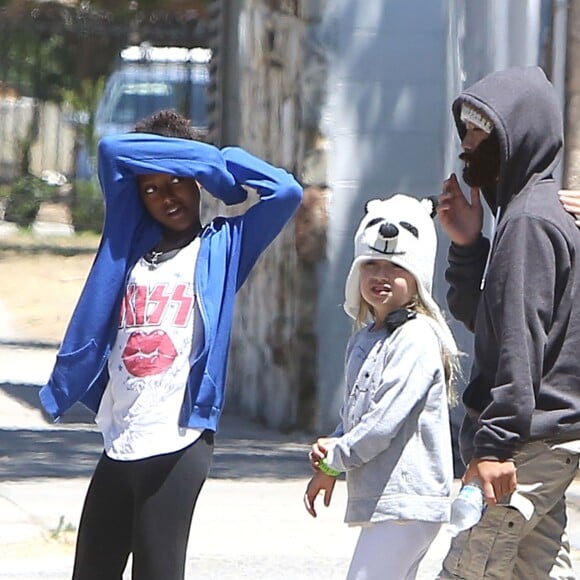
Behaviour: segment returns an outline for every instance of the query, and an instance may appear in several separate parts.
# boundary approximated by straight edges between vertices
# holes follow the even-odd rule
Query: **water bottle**
[[[450,521],[447,527],[448,532],[453,538],[461,532],[469,529],[478,523],[481,518],[485,505],[482,488],[479,480],[475,479],[464,485],[462,487],[458,495],[452,503],[451,510]]]

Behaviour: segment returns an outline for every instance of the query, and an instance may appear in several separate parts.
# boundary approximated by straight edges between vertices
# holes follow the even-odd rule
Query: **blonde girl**
[[[352,526],[360,526],[361,530],[347,576],[348,580],[415,579],[419,564],[443,523],[449,520],[451,487],[453,476],[451,440],[448,411],[457,356],[455,342],[438,306],[431,295],[437,240],[432,218],[435,214],[434,201],[398,194],[388,199],[367,202],[365,215],[355,235],[355,255],[346,283],[344,308],[357,327],[346,348],[345,373],[346,392],[339,425],[330,436],[318,439],[312,446],[309,458],[315,473],[308,484],[304,498],[307,511],[316,518],[315,501],[320,492],[324,494],[324,505],[329,506],[337,476],[346,471],[348,497],[345,521]]]

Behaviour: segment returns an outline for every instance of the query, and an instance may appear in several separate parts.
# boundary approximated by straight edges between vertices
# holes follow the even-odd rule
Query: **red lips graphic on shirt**
[[[156,330],[148,333],[140,331],[132,333],[128,340],[122,355],[122,359],[129,373],[137,377],[144,377],[161,373],[170,367],[177,356],[177,352],[169,336],[163,330]]]

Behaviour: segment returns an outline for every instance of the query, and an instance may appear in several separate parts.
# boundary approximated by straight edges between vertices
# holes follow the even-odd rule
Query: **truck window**
[[[116,103],[112,105],[110,118],[107,122],[125,124],[134,124],[140,119],[160,109],[174,108],[183,114],[187,115],[187,87],[185,83],[172,85],[168,83],[134,83],[125,85]]]

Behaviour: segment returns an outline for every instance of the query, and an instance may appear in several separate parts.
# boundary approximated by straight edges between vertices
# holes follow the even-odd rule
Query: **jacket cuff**
[[[59,406],[52,392],[49,387],[49,385],[45,385],[40,389],[39,394],[39,398],[41,403],[41,407],[43,414],[48,415],[53,422],[57,422],[59,415]],[[45,419],[49,419],[46,416]]]
[[[337,450],[336,445],[332,444],[328,446],[327,453],[326,458],[325,456],[324,463],[330,468],[339,472],[345,471],[343,468],[342,462],[340,460],[340,456]]]
[[[465,246],[459,245],[452,242],[449,247],[448,258],[450,263],[460,263],[471,262],[482,256],[486,256],[489,251],[490,244],[488,239],[486,238],[480,233],[478,239],[472,244]]]
[[[509,461],[513,461],[513,449],[498,449],[480,448],[476,448],[474,454],[474,458],[481,460],[500,461],[498,462]]]

